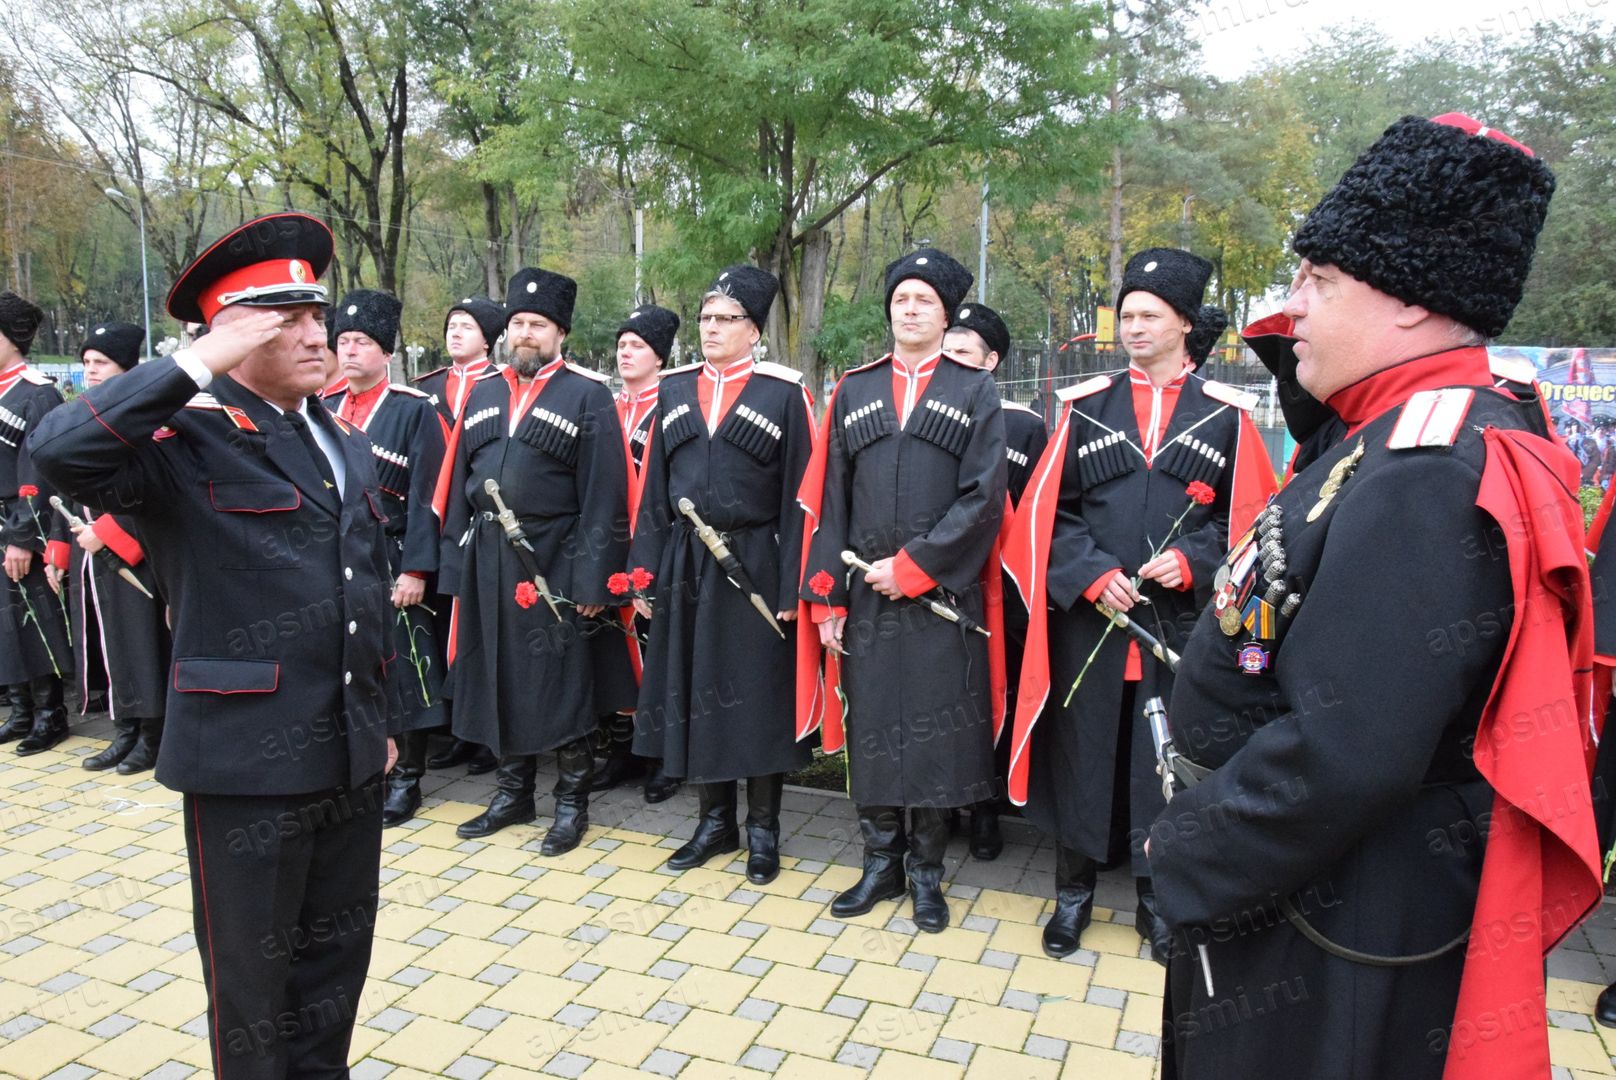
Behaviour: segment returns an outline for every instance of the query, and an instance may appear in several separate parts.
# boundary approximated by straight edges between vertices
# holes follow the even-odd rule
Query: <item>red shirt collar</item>
[[[1354,429],[1404,403],[1417,392],[1453,386],[1488,386],[1492,381],[1486,347],[1474,346],[1445,351],[1404,361],[1377,372],[1338,391],[1325,403]]]
[[[637,393],[632,395],[625,389],[620,391],[617,396],[619,402],[626,405],[641,405],[655,402],[658,398],[660,386],[658,382],[653,382],[650,386]]]
[[[1162,385],[1161,389],[1181,387],[1195,366],[1186,360],[1182,371],[1172,379]],[[1131,361],[1128,368],[1130,380],[1134,383],[1151,383],[1150,375]]]
[[[940,351],[918,362],[912,370],[894,354],[892,354],[892,364],[894,372],[906,378],[922,377],[928,375],[934,370],[942,355]]]
[[[722,369],[718,368],[709,361],[704,360],[701,372],[702,376],[714,382],[733,380],[741,376],[750,374],[755,362],[753,357],[749,356],[733,361]]]
[[[545,381],[565,364],[565,359],[560,357],[538,370],[529,386]],[[520,392],[521,388],[518,374],[514,366],[508,366],[501,370],[501,374],[508,383],[513,393]]]

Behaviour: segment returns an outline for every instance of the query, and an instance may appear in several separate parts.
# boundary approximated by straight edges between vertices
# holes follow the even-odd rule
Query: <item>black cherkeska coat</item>
[[[1494,800],[1469,753],[1510,633],[1514,600],[1504,535],[1476,502],[1486,451],[1483,428],[1541,431],[1540,405],[1481,384],[1450,444],[1390,449],[1387,441],[1403,410],[1395,408],[1326,448],[1275,497],[1287,565],[1280,590],[1300,600],[1255,653],[1242,652],[1253,634],[1224,632],[1215,606],[1203,611],[1186,645],[1168,715],[1174,743],[1212,775],[1174,798],[1150,830],[1150,862],[1161,912],[1176,933],[1169,978],[1168,1037],[1180,1080],[1265,1075],[1328,1080],[1435,1079],[1442,1075],[1466,948],[1406,967],[1373,967],[1339,958],[1308,942],[1274,907],[1285,896],[1324,936],[1341,946],[1386,957],[1437,951],[1471,926]],[[1251,575],[1264,587],[1261,560],[1226,586],[1239,595]],[[1339,484],[1329,477],[1362,447],[1361,457]],[[1209,995],[1198,945],[1204,945],[1214,989]]]
[[[164,712],[172,642],[164,603],[132,522],[110,514],[97,517],[86,506],[75,509],[107,546],[92,557],[78,545],[63,517],[56,513],[53,540],[70,546],[69,569],[75,659],[79,684],[81,712],[91,696],[106,691],[109,714],[115,719],[159,718]],[[126,569],[152,594],[150,598],[120,575],[119,569]]]
[[[663,378],[648,452],[639,518],[630,552],[630,564],[655,570],[655,607],[636,722],[635,752],[663,759],[666,773],[699,782],[717,782],[793,771],[809,763],[808,745],[796,742],[793,718],[796,622],[785,622],[783,641],[723,571],[677,503],[689,498],[702,520],[722,534],[771,612],[796,611],[802,537],[802,514],[796,496],[813,447],[813,417],[800,372],[772,364],[758,364],[715,431],[709,434],[698,398],[700,364],[670,372]]]
[[[440,524],[432,505],[444,455],[444,439],[437,413],[425,392],[393,383],[384,390],[361,427],[369,439],[387,520],[389,566],[395,579],[406,573],[420,576],[427,584],[425,604],[394,612],[394,640],[398,660],[389,666],[387,686],[393,729],[402,732],[437,728],[445,723],[442,688],[445,666],[443,646],[436,631],[437,618],[428,609],[441,589],[437,584],[441,537]],[[327,396],[324,401],[333,414],[338,413],[348,392],[346,388]]]
[[[627,553],[627,463],[613,398],[602,376],[560,363],[533,404],[510,431],[513,373],[486,376],[474,386],[457,430],[445,509],[442,572],[444,583],[457,582],[454,657],[449,677],[454,734],[505,756],[547,752],[590,733],[599,716],[633,705],[633,679],[624,638],[610,609],[604,618],[581,619],[574,605],[615,604],[606,586],[610,575],[622,569]],[[507,506],[515,513],[562,615],[559,620],[542,598],[524,607],[516,601],[517,585],[532,581],[499,523],[484,481],[495,479]],[[596,678],[596,647],[621,657],[622,677]]]
[[[1150,733],[1140,710],[1149,696],[1171,693],[1172,674],[1148,652],[1142,652],[1142,679],[1137,685],[1131,723],[1122,720],[1129,637],[1107,628],[1109,623],[1082,595],[1104,573],[1117,567],[1134,574],[1161,544],[1182,552],[1190,567],[1192,589],[1178,590],[1143,581],[1139,590],[1151,603],[1134,607],[1133,617],[1176,651],[1210,595],[1214,568],[1226,548],[1243,416],[1229,388],[1212,387],[1193,372],[1186,377],[1152,464],[1146,462],[1128,373],[1097,378],[1071,388],[1084,396],[1069,400],[1071,419],[1047,565],[1050,691],[1029,746],[1026,817],[1062,844],[1104,863],[1124,856],[1115,841],[1126,836],[1136,873],[1143,874],[1142,833],[1129,836],[1130,820],[1142,829],[1163,807]],[[1193,505],[1186,490],[1193,480],[1209,484],[1218,496],[1210,506]],[[1105,636],[1069,706],[1063,702],[1101,636]],[[1128,754],[1129,774],[1119,777],[1119,754]]]
[[[847,373],[839,383],[832,404],[820,516],[804,566],[802,600],[847,607],[842,670],[850,791],[858,804],[945,807],[971,804],[997,795],[993,755],[994,704],[987,640],[938,617],[910,600],[892,601],[873,591],[859,572],[848,573],[840,552],[850,548],[868,563],[903,551],[975,621],[984,622],[983,571],[1001,525],[1006,495],[1006,451],[1000,399],[991,374],[959,363],[944,355],[903,427],[899,427],[890,357]],[[827,598],[812,592],[812,583],[820,572],[836,581]]]
[[[4,581],[4,610],[0,612],[0,685],[11,685],[50,675],[66,675],[73,670],[73,649],[62,601],[49,589],[44,572],[46,547],[51,535],[53,511],[48,500],[53,491],[50,481],[39,473],[25,441],[46,415],[64,401],[51,379],[27,367],[0,397],[0,545],[22,547],[35,555],[22,582]]]
[[[174,361],[148,362],[95,388],[44,420],[28,443],[39,470],[72,500],[133,522],[171,614],[174,637],[165,730],[156,771],[160,783],[191,795],[294,795],[360,785],[381,773],[387,756],[383,665],[392,658],[390,582],[383,524],[386,516],[367,440],[309,398],[308,414],[342,449],[346,477],[342,496],[326,487],[309,452],[279,410],[223,375],[204,394]]]
[[[1012,506],[1019,504],[1025,486],[1048,441],[1048,430],[1041,415],[1026,407],[1016,403],[1004,401],[1002,414],[1006,437],[1007,473],[1007,489]]]

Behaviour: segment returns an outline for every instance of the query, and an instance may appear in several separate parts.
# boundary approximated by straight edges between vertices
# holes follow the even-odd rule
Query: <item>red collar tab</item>
[[[1128,370],[1131,381],[1136,385],[1151,384],[1151,380],[1148,374],[1130,361]],[[1161,389],[1166,389],[1182,385],[1193,368],[1192,364],[1187,362],[1180,373],[1166,383],[1162,385]]]
[[[715,382],[731,380],[751,372],[755,363],[754,359],[749,356],[731,363],[722,369],[717,368],[709,361],[703,360],[702,375]]]
[[[894,371],[906,378],[920,377],[930,374],[940,360],[942,354],[940,352],[922,360],[911,370],[893,354],[892,359]]]
[[[619,399],[625,403],[637,404],[644,404],[656,401],[658,397],[660,387],[658,383],[653,383],[652,385],[636,394],[631,394],[625,389],[619,393]]]
[[[206,321],[210,323],[222,307],[247,300],[267,300],[281,294],[304,294],[315,293],[323,300],[327,294],[325,288],[316,282],[317,277],[310,263],[302,259],[274,259],[242,267],[225,275],[207,289],[197,300]]]
[[[1486,137],[1513,147],[1530,157],[1536,157],[1533,150],[1507,134],[1484,125],[1478,121],[1462,113],[1452,112],[1431,118],[1431,122],[1457,128],[1473,136]]]
[[[537,371],[529,385],[545,381],[563,366],[566,362],[564,358],[558,358]],[[518,391],[521,387],[518,374],[514,366],[509,366],[500,371],[514,391]]]
[[[489,358],[485,357],[463,365],[451,364],[450,371],[464,378],[474,377],[486,370],[492,365]]]
[[[1326,405],[1350,425],[1356,427],[1408,401],[1417,392],[1455,386],[1490,386],[1492,382],[1487,349],[1477,346],[1450,350],[1402,362],[1375,373],[1339,391],[1328,399]]]

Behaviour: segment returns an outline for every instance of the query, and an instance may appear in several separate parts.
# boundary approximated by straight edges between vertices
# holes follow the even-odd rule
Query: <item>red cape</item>
[[[1004,568],[1016,584],[1030,614],[1010,746],[1009,797],[1016,805],[1026,805],[1032,731],[1049,697],[1051,677],[1048,650],[1048,616],[1047,569],[1071,425],[1072,403],[1067,402],[1058,426],[1030,478],[1004,545]],[[1242,411],[1234,460],[1230,506],[1229,536],[1238,537],[1248,529],[1275,489],[1275,478],[1260,436],[1249,416]]]
[[[1507,542],[1515,613],[1498,676],[1478,728],[1473,758],[1495,791],[1495,802],[1443,1080],[1540,1080],[1550,1072],[1543,959],[1601,900],[1603,889],[1589,781],[1595,745],[1590,719],[1593,652],[1592,598],[1581,533],[1581,507],[1575,495],[1579,465],[1564,447],[1524,432],[1489,429],[1484,434],[1488,452],[1476,504],[1502,526]],[[1565,717],[1567,722],[1520,723],[1522,717]]]

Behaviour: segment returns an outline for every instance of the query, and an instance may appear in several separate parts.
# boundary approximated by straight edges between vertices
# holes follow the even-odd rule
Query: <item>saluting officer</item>
[[[370,958],[377,899],[381,825],[381,780],[389,754],[383,681],[393,614],[382,501],[366,437],[322,408],[325,290],[315,282],[329,264],[334,240],[324,223],[300,213],[277,213],[251,221],[218,240],[179,275],[166,304],[173,318],[208,322],[211,332],[172,357],[152,361],[90,390],[41,424],[29,443],[39,470],[74,500],[133,521],[173,616],[174,647],[166,728],[157,766],[157,780],[181,793],[196,939],[208,995],[208,1027],[214,1073],[223,1079],[346,1075],[349,1045]]]

